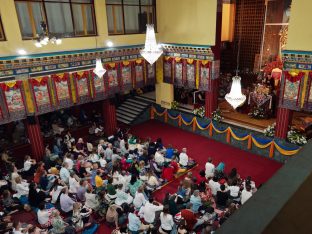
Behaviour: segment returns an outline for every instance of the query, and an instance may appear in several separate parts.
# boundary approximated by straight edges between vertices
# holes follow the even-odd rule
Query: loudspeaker
[[[35,116],[27,116],[27,123],[32,125],[36,124],[36,120]]]

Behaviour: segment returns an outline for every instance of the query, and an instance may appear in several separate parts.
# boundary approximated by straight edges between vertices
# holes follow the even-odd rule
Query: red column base
[[[275,137],[283,139],[286,139],[289,125],[291,124],[293,111],[285,108],[278,108],[276,122]]]
[[[115,104],[110,100],[104,100],[103,103],[102,110],[104,121],[104,131],[107,136],[109,136],[115,134],[116,132],[117,125],[116,114]]]
[[[37,160],[35,161],[40,161],[42,160],[45,153],[45,150],[43,138],[40,128],[40,126],[38,118],[35,116],[31,121],[30,119],[26,120],[26,129],[29,141],[30,141],[32,155],[30,156],[35,159]]]

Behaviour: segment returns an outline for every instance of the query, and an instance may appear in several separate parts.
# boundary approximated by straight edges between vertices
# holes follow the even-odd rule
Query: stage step
[[[119,106],[116,111],[117,121],[118,121],[125,124],[130,125],[148,108],[150,107],[151,101],[141,99],[136,96],[134,97],[130,97]]]

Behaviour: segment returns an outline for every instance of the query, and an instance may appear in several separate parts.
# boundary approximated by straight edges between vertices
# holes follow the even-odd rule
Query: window
[[[146,30],[146,24],[154,24],[156,30],[156,0],[106,0],[106,7],[108,27],[108,31],[109,35],[124,34],[129,34],[144,33]]]
[[[96,35],[96,30],[93,0],[15,0],[15,3],[21,31],[23,39],[30,39],[36,37],[37,34],[41,32],[40,24],[41,20],[46,22],[49,33],[50,33],[58,37],[70,37],[89,36]]]
[[[3,27],[1,17],[0,15],[0,41],[5,41],[6,40]]]

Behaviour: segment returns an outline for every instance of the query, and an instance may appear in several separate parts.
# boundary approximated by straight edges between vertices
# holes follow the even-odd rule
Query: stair
[[[139,98],[139,96],[137,96],[129,98],[118,107],[116,111],[117,121],[129,125],[131,125],[134,120],[135,120],[149,107],[152,102],[152,100]]]

